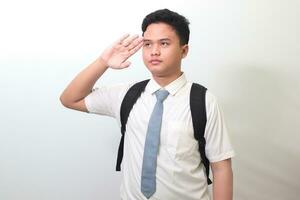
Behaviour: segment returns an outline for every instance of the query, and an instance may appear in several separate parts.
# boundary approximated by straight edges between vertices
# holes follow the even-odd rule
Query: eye
[[[161,42],[161,45],[165,47],[169,45],[169,43],[167,42]]]
[[[152,45],[149,43],[144,43],[144,47],[150,47]]]

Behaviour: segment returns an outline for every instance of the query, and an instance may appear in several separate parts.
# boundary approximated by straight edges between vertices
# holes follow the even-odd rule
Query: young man
[[[121,199],[126,200],[140,200],[144,199],[163,200],[210,200],[205,172],[198,150],[198,144],[193,134],[193,127],[189,104],[189,96],[192,83],[187,81],[185,75],[181,70],[181,61],[188,53],[189,30],[187,18],[167,9],[163,9],[151,13],[145,17],[142,25],[143,37],[126,35],[122,37],[104,51],[96,60],[80,73],[74,79],[63,92],[60,99],[63,105],[69,108],[81,111],[114,117],[120,124],[120,107],[125,94],[133,84],[120,84],[112,86],[103,86],[93,89],[95,83],[104,73],[108,68],[121,69],[128,67],[130,63],[127,59],[142,47],[144,63],[152,76],[144,91],[131,110],[126,126],[126,134],[124,144],[124,156],[122,165],[123,177],[121,187]],[[229,141],[225,125],[215,97],[207,90],[206,95],[206,109],[207,121],[205,129],[206,149],[206,155],[211,164],[213,179],[213,200],[232,200],[233,181],[231,163],[234,152]],[[157,90],[167,91],[166,99],[162,102],[163,110],[160,128],[159,148],[156,156],[154,188],[150,194],[145,194],[144,183],[144,166],[147,159],[145,155],[149,149],[146,145],[148,123],[152,117],[152,111],[157,102],[156,95]]]

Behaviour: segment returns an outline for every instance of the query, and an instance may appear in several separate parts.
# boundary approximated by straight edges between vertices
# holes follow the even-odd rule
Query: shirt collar
[[[187,81],[186,77],[184,73],[182,73],[182,75],[175,80],[170,83],[166,86],[163,88],[166,89],[173,97],[187,82]],[[152,94],[158,90],[162,88],[153,78],[151,78],[145,90],[146,91]]]

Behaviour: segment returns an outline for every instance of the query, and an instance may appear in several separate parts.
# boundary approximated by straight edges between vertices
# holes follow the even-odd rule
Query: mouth
[[[149,61],[152,65],[157,65],[161,63],[162,61],[158,59],[153,59]]]

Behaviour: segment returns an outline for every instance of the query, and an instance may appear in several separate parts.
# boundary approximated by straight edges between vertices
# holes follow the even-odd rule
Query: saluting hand
[[[131,64],[127,59],[134,54],[142,47],[143,43],[143,37],[139,37],[138,35],[131,36],[128,34],[126,34],[119,39],[110,46],[110,47],[106,48],[100,57],[107,65],[109,67],[115,69],[121,69],[126,68]]]

